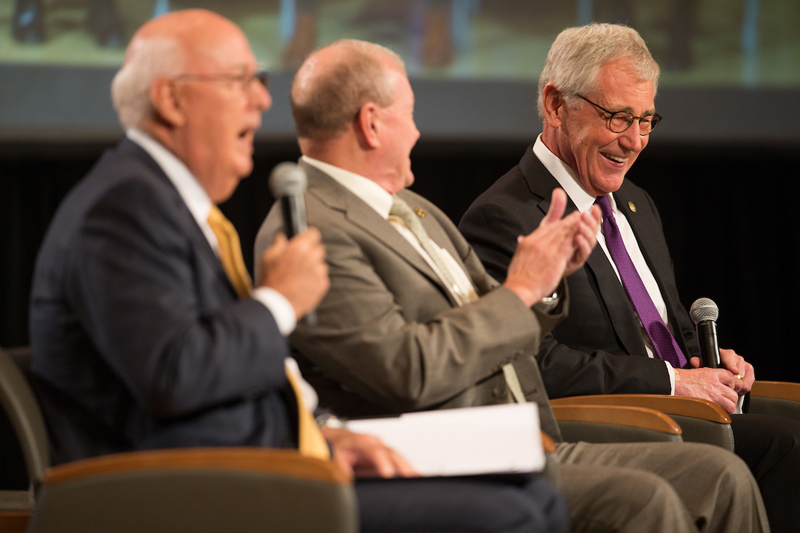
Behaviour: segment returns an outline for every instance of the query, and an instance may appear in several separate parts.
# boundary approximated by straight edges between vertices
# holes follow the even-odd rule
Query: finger
[[[378,475],[383,478],[391,478],[396,476],[397,472],[392,456],[392,451],[388,448],[384,446],[380,446],[367,452],[367,458],[369,459]]]
[[[560,187],[553,190],[551,199],[551,203],[547,213],[539,226],[546,225],[554,222],[560,219],[563,215],[566,209],[567,199],[566,193]]]
[[[750,363],[745,363],[745,371],[743,379],[743,386],[741,394],[745,394],[750,391],[755,380],[754,367]]]
[[[391,449],[389,449],[390,455],[397,473],[398,477],[422,477],[416,470],[403,456]]]
[[[691,357],[689,361],[690,365],[694,368],[700,368],[701,364],[701,362],[700,358],[695,356],[696,357]]]
[[[590,212],[596,224],[600,224],[602,220],[602,212],[599,206],[595,204],[592,207]]]
[[[271,259],[276,257],[280,255],[285,251],[288,242],[286,236],[282,233],[278,233],[275,237],[271,246],[266,250],[262,256],[262,259]]]

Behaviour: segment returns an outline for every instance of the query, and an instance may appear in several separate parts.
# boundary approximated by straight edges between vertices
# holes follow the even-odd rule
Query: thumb
[[[552,191],[551,203],[547,213],[540,225],[546,225],[558,221],[563,215],[565,211],[567,203],[567,196],[563,189],[557,188]]]

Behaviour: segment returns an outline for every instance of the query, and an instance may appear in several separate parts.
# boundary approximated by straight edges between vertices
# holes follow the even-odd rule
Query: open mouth
[[[628,159],[623,157],[617,156],[610,154],[600,152],[602,153],[600,154],[611,162],[616,165],[624,165]]]

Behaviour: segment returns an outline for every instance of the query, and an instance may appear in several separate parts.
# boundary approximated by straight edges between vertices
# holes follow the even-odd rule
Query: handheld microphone
[[[720,365],[720,358],[716,327],[716,322],[719,312],[717,305],[711,300],[707,298],[699,298],[692,305],[689,313],[692,320],[695,323],[700,347],[701,356],[705,366],[711,368],[718,368]]]
[[[274,197],[279,201],[284,225],[284,232],[289,239],[307,229],[306,209],[304,199],[304,195],[307,185],[307,177],[305,171],[295,163],[289,162],[283,162],[276,166],[271,173],[269,180],[270,189]],[[306,323],[311,326],[316,325],[316,313],[312,310],[305,317]]]
[[[284,232],[289,239],[307,229],[306,214],[304,195],[307,184],[307,177],[304,170],[294,163],[290,162],[283,162],[276,166],[271,173],[269,180],[270,189],[274,197],[280,201],[284,225]]]

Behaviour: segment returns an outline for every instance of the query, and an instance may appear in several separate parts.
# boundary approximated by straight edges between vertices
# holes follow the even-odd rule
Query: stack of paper
[[[542,471],[545,461],[539,426],[538,409],[535,403],[523,403],[411,413],[392,418],[349,421],[348,428],[352,431],[376,436],[405,457],[418,472],[425,476],[449,476]]]

